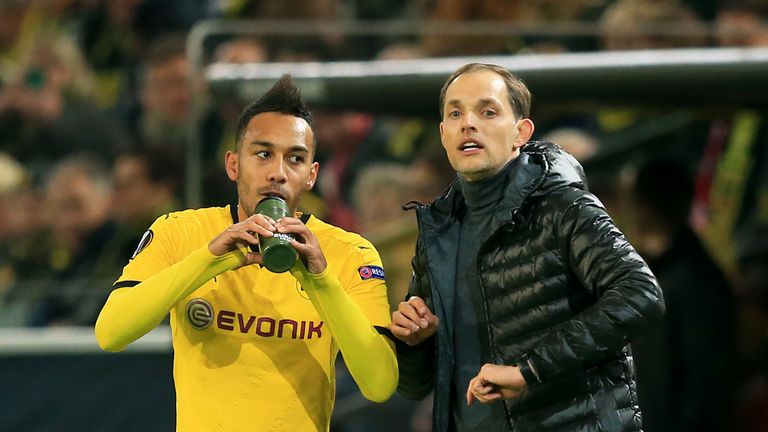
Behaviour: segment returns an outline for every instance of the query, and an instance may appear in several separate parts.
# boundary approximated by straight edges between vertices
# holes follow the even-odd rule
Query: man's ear
[[[523,118],[517,122],[518,138],[516,142],[516,147],[521,147],[530,140],[534,132],[535,126],[532,120],[528,118]]]
[[[309,176],[304,186],[304,190],[308,191],[312,189],[315,185],[319,170],[319,162],[313,162],[311,166]]]
[[[231,151],[227,151],[225,155],[225,169],[229,179],[233,181],[237,181],[239,177],[239,172],[238,159],[239,155],[236,153]]]

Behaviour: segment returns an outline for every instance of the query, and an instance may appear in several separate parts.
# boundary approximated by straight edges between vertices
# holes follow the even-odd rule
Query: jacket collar
[[[494,214],[494,219],[502,223],[512,219],[515,211],[521,206],[526,197],[536,190],[546,177],[548,170],[548,163],[544,154],[538,151],[529,151],[536,149],[527,144],[521,151],[518,169],[510,170],[503,196]],[[426,230],[441,231],[446,225],[457,221],[463,216],[467,209],[461,185],[457,178],[437,199],[425,206],[419,206],[417,211],[421,224],[421,228]]]

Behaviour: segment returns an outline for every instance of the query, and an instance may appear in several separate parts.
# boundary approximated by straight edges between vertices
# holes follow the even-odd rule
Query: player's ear
[[[313,162],[311,166],[309,175],[306,181],[304,189],[307,191],[311,190],[316,182],[319,169],[319,162]]]
[[[225,155],[225,169],[229,179],[233,181],[237,181],[239,176],[239,171],[238,160],[239,154],[231,151],[227,151]]]

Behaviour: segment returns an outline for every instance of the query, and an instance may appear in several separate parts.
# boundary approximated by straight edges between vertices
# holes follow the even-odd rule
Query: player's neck
[[[238,204],[237,209],[238,221],[235,222],[241,222],[245,220],[249,217],[245,211],[244,210],[242,205]]]

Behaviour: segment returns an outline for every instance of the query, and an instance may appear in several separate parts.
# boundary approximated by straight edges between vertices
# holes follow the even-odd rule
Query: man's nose
[[[476,121],[475,114],[469,111],[466,115],[462,116],[462,121],[461,126],[463,134],[470,131],[476,131],[476,125],[475,127]]]
[[[272,164],[270,164],[268,173],[267,180],[274,183],[279,183],[281,184],[287,181],[285,162],[282,158],[274,158]]]

